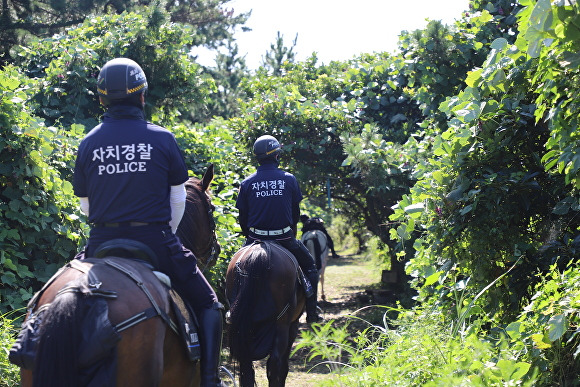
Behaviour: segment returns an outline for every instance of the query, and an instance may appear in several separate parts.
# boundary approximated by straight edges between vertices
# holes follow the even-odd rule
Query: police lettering
[[[98,165],[98,175],[109,174],[119,174],[133,172],[146,172],[146,162],[124,162],[126,163],[121,163],[102,165]]]
[[[139,144],[112,145],[97,148],[92,150],[92,161],[104,162],[113,160],[118,161],[122,161],[123,157],[126,161],[131,161],[135,159],[146,160],[151,160],[151,154],[153,147],[148,143],[137,143]]]
[[[257,191],[256,193],[256,197],[264,197],[277,196],[281,196],[283,195],[283,191],[281,190],[266,190],[262,191]]]

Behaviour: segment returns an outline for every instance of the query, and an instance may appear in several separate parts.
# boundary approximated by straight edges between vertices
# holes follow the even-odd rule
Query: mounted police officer
[[[313,289],[313,294],[306,299],[307,322],[311,323],[320,321],[317,311],[317,293],[318,275],[313,258],[303,244],[295,238],[300,213],[299,204],[303,197],[296,179],[293,175],[279,168],[278,161],[281,147],[277,139],[269,135],[265,135],[258,138],[254,143],[253,150],[259,164],[256,172],[242,181],[237,199],[236,206],[239,210],[239,219],[243,234],[246,238],[246,245],[250,244],[257,240],[274,240],[287,249],[292,253],[311,284]]]
[[[186,196],[185,183],[188,179],[188,170],[173,134],[166,129],[146,121],[144,112],[145,96],[148,86],[146,75],[137,63],[127,58],[117,58],[105,63],[98,76],[97,89],[101,104],[107,108],[103,121],[89,132],[79,145],[74,174],[73,184],[75,194],[80,197],[81,208],[88,217],[91,227],[90,236],[83,255],[90,258],[101,243],[118,238],[132,239],[144,243],[156,253],[160,265],[157,269],[169,275],[173,285],[193,308],[200,323],[200,330],[202,386],[219,386],[218,366],[221,347],[222,321],[221,306],[214,291],[198,268],[194,254],[184,247],[174,233],[184,213]],[[82,252],[77,258],[83,258]]]

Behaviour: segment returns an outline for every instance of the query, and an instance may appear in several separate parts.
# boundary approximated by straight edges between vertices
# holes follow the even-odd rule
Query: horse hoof
[[[317,316],[311,316],[307,317],[306,321],[308,324],[319,323],[323,321],[323,318],[319,315],[315,315]]]

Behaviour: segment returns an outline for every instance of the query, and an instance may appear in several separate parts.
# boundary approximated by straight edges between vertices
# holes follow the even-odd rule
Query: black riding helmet
[[[272,136],[268,135],[263,135],[256,140],[253,147],[253,151],[258,160],[261,161],[269,159],[276,160],[276,156],[281,152],[281,148],[280,144],[276,138]]]
[[[109,105],[112,102],[116,102],[133,99],[143,93],[149,88],[145,74],[140,66],[133,60],[126,58],[116,58],[107,62],[102,68],[99,74],[97,82],[97,90],[105,105]]]

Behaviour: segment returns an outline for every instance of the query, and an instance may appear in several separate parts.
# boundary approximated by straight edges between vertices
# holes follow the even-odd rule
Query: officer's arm
[[[171,186],[170,195],[171,219],[169,223],[171,227],[173,233],[175,233],[185,211],[186,197],[187,196],[186,191],[185,184],[181,184],[179,185]]]
[[[89,216],[89,198],[87,197],[80,197],[80,207],[82,212],[87,216]]]
[[[241,227],[242,231],[242,235],[243,235],[248,238],[249,232],[247,224],[247,213],[244,211],[240,210],[239,213],[239,223]]]
[[[298,236],[297,235],[298,226],[297,225],[299,220],[300,212],[299,203],[295,203],[293,206],[292,211],[292,216],[293,222],[292,226],[294,237]]]

